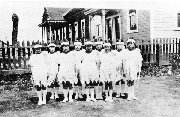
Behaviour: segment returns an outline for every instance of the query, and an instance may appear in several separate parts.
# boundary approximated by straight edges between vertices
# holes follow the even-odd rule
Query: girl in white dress
[[[49,47],[49,52],[47,57],[48,59],[47,58],[48,62],[48,84],[51,90],[52,95],[51,95],[50,99],[54,99],[59,98],[58,95],[59,85],[57,81],[58,65],[57,60],[61,58],[58,58],[58,54],[59,53],[55,52],[55,47],[57,46],[53,43],[51,43],[47,46]]]
[[[59,56],[58,63],[60,64],[60,68],[58,74],[58,80],[60,84],[61,82],[63,86],[64,100],[61,102],[67,102],[68,100],[68,98],[70,103],[71,102],[73,102],[72,96],[73,94],[73,85],[77,78],[76,79],[75,70],[75,62],[73,52],[72,53],[69,49],[69,42],[62,42],[63,53],[60,53]],[[68,92],[69,94],[69,98],[68,97]]]
[[[142,56],[139,50],[138,52],[137,49],[135,47],[135,40],[133,39],[128,39],[127,44],[127,50],[126,48],[123,54],[124,55],[123,60],[124,72],[125,72],[128,88],[128,96],[127,100],[136,99],[138,98],[135,97],[134,88],[134,81],[137,80],[138,80],[137,73],[139,72],[139,68],[138,67],[140,63],[141,65],[143,58],[142,60]]]
[[[125,96],[124,93],[125,93],[124,91],[125,85],[125,81],[123,77],[123,73],[124,75],[123,70],[123,58],[122,60],[123,56],[123,52],[125,48],[124,43],[125,42],[116,42],[116,63],[117,61],[116,66],[117,64],[116,68],[116,72],[117,72],[116,76],[117,80],[116,78],[116,85],[115,83],[116,87],[116,91],[117,93],[116,97]]]
[[[100,81],[102,80],[99,80],[98,81],[97,86],[95,86],[96,99],[103,99],[102,95],[103,91],[103,82]],[[100,40],[96,42],[95,41],[96,50],[95,50],[97,53],[98,58],[100,54],[102,49],[103,43],[104,42]],[[100,79],[100,68],[101,64],[100,60],[97,64],[97,65],[99,72],[99,79]]]
[[[82,85],[86,85],[85,89],[87,98],[86,99],[87,102],[92,101],[96,101],[95,97],[94,96],[94,86],[96,85],[99,78],[99,72],[97,68],[97,64],[99,60],[99,59],[96,52],[93,49],[92,51],[92,46],[93,42],[89,41],[85,42],[85,52],[83,52],[83,55],[79,63],[81,67],[80,71],[81,77],[81,81]],[[91,97],[89,97],[89,91],[91,95]]]
[[[33,81],[35,86],[37,90],[38,100],[39,98],[38,105],[46,104],[46,100],[47,90],[46,91],[47,83],[47,71],[48,73],[47,67],[47,63],[45,55],[41,53],[41,47],[43,46],[39,45],[35,45],[34,47],[35,51],[35,54],[32,54],[28,62],[28,66],[29,65],[31,66],[32,76]]]
[[[75,94],[75,99],[82,98],[83,98],[82,95],[82,86],[81,82],[80,67],[79,68],[78,63],[80,60],[82,56],[84,50],[81,50],[82,43],[77,41],[78,42],[74,42],[75,48],[75,50],[73,52],[75,60],[75,71],[77,80],[75,84],[74,85],[74,89],[76,96]]]
[[[116,71],[114,62],[115,60],[115,58],[112,52],[111,51],[111,44],[107,42],[103,44],[104,48],[104,51],[103,49],[100,55],[101,66],[100,69],[100,78],[101,76],[100,80],[103,82],[105,82],[105,91],[106,97],[105,101],[112,102],[113,102],[112,96],[113,92],[113,84],[115,81],[115,77],[116,77],[115,75]]]

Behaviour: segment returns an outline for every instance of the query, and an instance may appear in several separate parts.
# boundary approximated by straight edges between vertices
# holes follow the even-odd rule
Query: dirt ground
[[[105,102],[101,100],[96,102],[90,102],[88,103],[84,101],[76,101],[72,103],[65,103],[57,102],[54,100],[49,100],[47,105],[37,106],[36,102],[37,102],[36,94],[32,91],[19,91],[17,87],[15,86],[9,90],[3,90],[3,88],[1,85],[0,91],[1,95],[0,100],[0,117],[180,117],[180,76],[165,76],[161,77],[142,77],[139,83],[138,82],[135,90],[138,100],[128,101],[122,98],[114,98],[114,103]]]

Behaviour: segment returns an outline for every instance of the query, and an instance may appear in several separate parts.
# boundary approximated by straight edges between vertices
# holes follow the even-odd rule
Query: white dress
[[[94,50],[90,53],[83,52],[83,55],[81,59],[82,63],[79,62],[80,65],[81,63],[80,67],[81,66],[80,70],[81,78],[81,83],[84,84],[85,84],[85,80],[88,85],[91,79],[92,82],[93,81],[98,81],[99,77],[99,72],[97,68],[97,63],[99,60],[98,56],[97,55],[96,50],[95,52]]]
[[[55,79],[57,75],[58,71],[58,60],[62,58],[59,58],[57,51],[56,53],[50,54],[50,52],[47,56],[48,64],[48,77],[49,75],[48,80],[48,85],[50,85]]]
[[[100,68],[101,64],[100,59],[97,59],[100,61],[97,62],[97,66],[99,73],[100,76]],[[99,58],[100,58],[100,55],[101,51],[95,50],[94,50],[96,53],[98,57]]]
[[[61,84],[63,81],[68,81],[73,84],[77,78],[76,79],[75,70],[75,61],[74,57],[73,52],[70,52],[66,54],[64,53],[60,53],[59,56],[58,63],[60,64],[60,68],[58,74],[58,80]]]
[[[142,61],[142,57],[140,52],[136,50],[128,51],[130,50],[126,49],[125,50],[123,53],[124,57],[123,55],[123,59],[124,71],[126,75],[126,79],[129,80],[137,80],[137,73],[139,72],[138,67],[140,63],[141,65]]]
[[[100,79],[102,82],[107,81],[115,81],[116,77],[115,79],[116,76],[115,74],[116,72],[115,65],[114,61],[115,63],[115,58],[113,53],[111,52],[105,53],[105,50],[102,50],[100,54],[101,67],[100,68]]]
[[[31,69],[32,73],[33,81],[35,85],[39,85],[40,86],[42,84],[46,86],[47,86],[47,70],[48,72],[47,68],[47,64],[46,57],[45,58],[44,54],[40,53],[42,54],[35,54],[31,55],[30,59],[28,63],[29,64],[32,66]]]
[[[80,62],[84,52],[84,50],[79,50],[81,51],[73,51],[73,53],[75,61],[75,71],[77,77],[78,73],[80,76],[80,66],[79,62]]]
[[[116,63],[116,79],[117,77],[116,81],[118,81],[122,79],[123,79],[123,72],[124,74],[123,65],[123,57],[124,55],[123,54],[124,50],[121,50],[119,53],[116,49],[116,54],[115,58],[116,60],[115,59]]]

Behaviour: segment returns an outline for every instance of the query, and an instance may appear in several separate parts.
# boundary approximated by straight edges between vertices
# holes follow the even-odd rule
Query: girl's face
[[[67,53],[69,50],[69,45],[64,45],[63,48],[63,52]]]
[[[36,54],[40,54],[41,52],[41,48],[35,48],[35,52]]]
[[[81,45],[75,45],[75,50],[78,51],[81,49]]]
[[[92,45],[86,45],[86,51],[90,52],[91,50],[92,52]]]
[[[135,44],[132,42],[128,42],[127,44],[127,48],[130,50],[134,50],[135,48]]]
[[[118,44],[117,46],[117,50],[122,50],[124,46],[123,44]]]
[[[104,46],[105,51],[108,52],[109,52],[111,48],[109,47],[111,46]]]
[[[102,49],[102,45],[98,44],[96,47],[97,50],[101,50]]]
[[[55,47],[52,46],[50,47],[49,48],[50,53],[54,53],[55,51]]]

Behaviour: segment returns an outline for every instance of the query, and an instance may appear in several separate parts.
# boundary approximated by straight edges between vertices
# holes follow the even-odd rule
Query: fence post
[[[7,41],[7,54],[8,60],[7,58],[8,62],[7,65],[8,63],[8,68],[11,69],[11,59],[10,52],[9,41]]]
[[[2,62],[3,66],[2,64],[2,69],[5,69],[5,53],[4,42],[2,42]]]
[[[159,49],[160,47],[159,46],[158,39],[156,39],[156,61],[159,66]]]
[[[149,48],[149,49],[148,52],[149,50],[148,55],[148,61],[150,64],[151,60],[151,41],[149,40],[147,44],[147,45]]]

